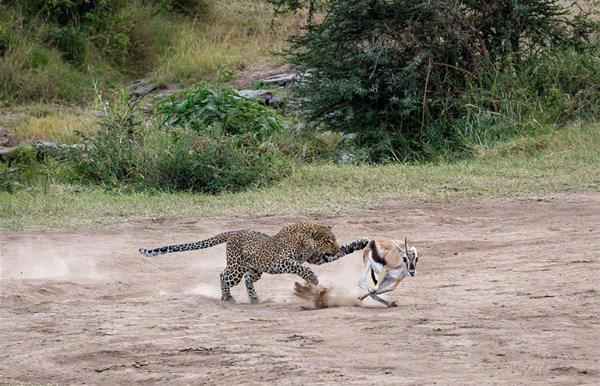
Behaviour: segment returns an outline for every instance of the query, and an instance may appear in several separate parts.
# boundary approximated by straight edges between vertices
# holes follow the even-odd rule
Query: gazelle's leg
[[[393,307],[397,306],[396,302],[394,301],[389,301],[382,298],[375,294],[369,294],[370,297],[375,300],[387,306],[388,307]]]
[[[375,287],[373,291],[368,291],[371,293],[375,293],[381,288],[389,281],[387,275],[388,270],[384,264],[379,274],[379,280]]]
[[[362,289],[369,291],[369,289],[365,284],[368,273],[371,268],[370,260],[369,260],[365,263],[364,267],[363,272],[358,283],[358,286]]]
[[[400,280],[391,278],[390,276],[386,276],[386,277],[379,281],[378,289],[375,291],[369,291],[369,293],[361,295],[358,300],[362,300],[368,296],[377,295],[394,290],[397,286]],[[382,277],[380,274],[380,280]]]

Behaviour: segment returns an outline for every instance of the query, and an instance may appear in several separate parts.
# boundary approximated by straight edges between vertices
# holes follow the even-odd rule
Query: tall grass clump
[[[439,148],[452,148],[456,151],[470,152],[477,148],[488,147],[497,142],[521,136],[536,136],[558,128],[572,121],[596,122],[600,117],[600,110],[598,105],[600,100],[600,44],[584,52],[580,52],[570,49],[564,49],[545,56],[537,56],[503,69],[492,68],[482,73],[478,79],[471,79],[461,103],[464,107],[462,115],[451,122],[449,137],[440,139]],[[447,146],[452,141],[451,146]]]
[[[163,103],[161,109],[167,118],[160,124],[153,122],[144,122],[142,112],[127,102],[121,102],[121,106],[114,106],[102,123],[101,129],[90,135],[85,136],[84,149],[76,161],[76,170],[82,181],[91,181],[115,188],[124,187],[173,191],[179,190],[210,193],[225,191],[235,191],[254,186],[266,186],[286,175],[291,167],[289,159],[280,153],[270,139],[280,128],[280,118],[270,111],[264,112],[268,108],[246,99],[232,98],[229,91],[215,92],[199,87],[180,94]],[[231,120],[226,109],[231,109],[235,120]],[[271,117],[265,122],[263,113]],[[211,100],[207,106],[206,97]],[[242,128],[236,128],[236,123]]]

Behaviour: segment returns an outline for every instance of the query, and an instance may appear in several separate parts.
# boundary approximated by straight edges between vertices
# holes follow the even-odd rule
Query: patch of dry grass
[[[15,138],[18,142],[24,143],[40,140],[49,140],[64,143],[73,143],[77,141],[77,132],[89,132],[93,130],[97,127],[97,117],[92,109],[69,108],[62,106],[47,104],[34,104],[21,106],[0,116],[0,126],[7,128],[10,135]]]

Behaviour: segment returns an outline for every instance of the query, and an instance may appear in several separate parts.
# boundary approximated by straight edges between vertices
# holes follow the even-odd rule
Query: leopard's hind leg
[[[235,298],[231,295],[230,288],[239,284],[246,270],[243,263],[242,249],[240,245],[240,241],[238,237],[234,236],[228,242],[226,248],[226,256],[227,264],[225,269],[221,275],[221,284],[222,300],[227,301],[234,302]]]
[[[230,288],[235,286],[240,283],[243,276],[243,272],[239,270],[226,267],[224,271],[220,274],[221,282],[221,291],[222,295],[221,300],[231,302],[235,302],[235,298],[231,295]]]
[[[256,304],[259,302],[259,298],[256,292],[254,287],[254,283],[260,279],[262,272],[257,271],[253,269],[244,274],[245,285],[247,290],[248,295],[251,304]]]

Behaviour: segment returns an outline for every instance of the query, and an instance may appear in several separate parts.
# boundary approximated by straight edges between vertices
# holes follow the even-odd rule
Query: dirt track
[[[274,217],[240,221],[194,221],[107,232],[50,233],[44,232],[1,233],[1,268],[0,381],[107,384],[136,382],[177,383],[275,382],[284,383],[507,383],[551,382],[571,384],[600,382],[600,286],[600,194],[556,195],[539,200],[523,199],[487,201],[470,204],[414,206],[367,212],[357,215],[318,220],[332,225],[341,242],[363,235],[409,236],[422,253],[416,278],[406,279],[391,297],[399,300],[400,307],[387,309],[369,299],[362,308],[355,305],[311,311],[291,293],[296,278],[288,275],[264,276],[256,286],[263,303],[248,306],[243,284],[234,289],[238,304],[225,304],[219,300],[218,276],[224,265],[224,248],[146,258],[136,253],[137,247],[196,240],[227,229],[253,228],[273,233],[283,225],[309,217]],[[342,303],[361,294],[356,285],[361,269],[359,252],[333,263],[314,268],[324,285],[332,287]]]

